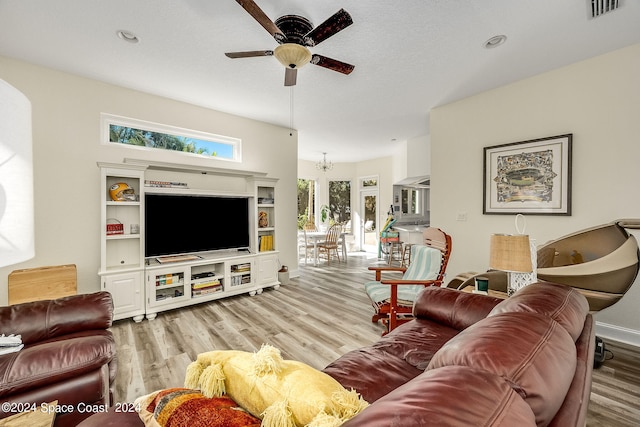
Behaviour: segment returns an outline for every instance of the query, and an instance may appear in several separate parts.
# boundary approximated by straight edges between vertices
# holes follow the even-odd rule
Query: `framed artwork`
[[[483,191],[484,199],[483,214],[509,214],[550,215],[571,215],[571,174],[572,134],[561,135],[488,147],[484,147],[484,186]]]

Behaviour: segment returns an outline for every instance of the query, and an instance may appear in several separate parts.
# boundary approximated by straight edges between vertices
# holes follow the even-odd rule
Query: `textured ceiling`
[[[343,7],[350,13],[355,24],[310,50],[355,65],[353,73],[347,76],[311,64],[300,69],[294,92],[294,127],[299,131],[299,158],[318,161],[326,150],[329,161],[357,161],[389,155],[396,143],[428,133],[428,115],[431,108],[546,71],[640,42],[640,0],[620,0],[620,9],[591,20],[588,0],[416,0],[390,1],[336,0],[255,0],[272,21],[285,14],[301,14],[317,25]],[[278,45],[262,27],[234,0],[0,0],[0,54],[91,78],[283,126],[290,126],[290,89],[283,86],[284,70],[274,57],[228,59],[223,52],[272,49]],[[483,49],[483,43],[496,34],[507,34],[507,43],[495,49]],[[116,30],[129,30],[141,39],[137,45],[118,39]]]

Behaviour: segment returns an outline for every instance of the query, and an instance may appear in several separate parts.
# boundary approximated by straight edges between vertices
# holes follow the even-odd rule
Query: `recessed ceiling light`
[[[124,30],[120,30],[116,32],[119,38],[130,43],[138,43],[139,39],[136,35],[131,32]]]
[[[507,39],[506,35],[497,35],[492,37],[485,42],[483,46],[488,49],[497,47],[505,43]]]

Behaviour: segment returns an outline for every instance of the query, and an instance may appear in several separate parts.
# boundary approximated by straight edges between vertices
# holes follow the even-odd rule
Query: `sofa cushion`
[[[377,350],[397,357],[421,371],[425,370],[434,354],[449,340],[461,331],[444,324],[436,323],[427,319],[417,319],[402,325],[372,344],[372,347]]]
[[[575,342],[580,335],[584,326],[585,318],[589,311],[589,305],[587,299],[575,289],[565,285],[546,282],[539,282],[520,289],[511,297],[503,301],[492,310],[489,316],[507,312],[529,312],[538,313],[549,317],[560,323],[567,331]]]
[[[545,426],[551,421],[562,404],[573,379],[576,367],[576,346],[570,335],[559,323],[548,317],[536,313],[516,312],[496,314],[477,323],[454,337],[435,354],[427,369],[436,369],[446,366],[456,365],[473,367],[503,377],[525,400],[533,410],[538,426]]]
[[[422,373],[429,363],[434,354],[448,341],[460,331],[425,319],[416,319],[410,322],[403,324],[368,347],[361,348],[347,353],[327,366],[323,371],[334,378],[346,388],[356,390],[370,403],[378,399],[394,389]],[[379,375],[372,375],[371,372],[379,372]]]
[[[418,318],[425,318],[451,327],[458,330],[462,330],[469,326],[486,317],[496,305],[502,301],[501,299],[447,288],[433,286],[425,288],[421,291],[416,300],[413,309],[413,315]]]
[[[108,292],[102,291],[89,294],[77,295],[51,300],[45,300],[13,305],[0,308],[0,334],[20,334],[25,345],[85,330],[99,330],[111,327],[113,311],[112,297]]]
[[[122,410],[122,406],[113,406],[104,412],[100,412],[92,415],[75,426],[78,427],[145,427],[144,423],[141,419],[138,412],[134,410]],[[196,427],[194,423],[191,427]]]
[[[0,356],[0,397],[14,394],[33,389],[64,380],[92,371],[97,370],[114,358],[116,346],[111,332],[104,330],[93,330],[68,335],[26,346],[18,352]]]
[[[531,409],[506,381],[499,376],[484,371],[462,366],[451,366],[427,371],[381,398],[355,417],[343,424],[344,427],[396,426],[408,427],[437,426],[523,426],[535,426],[535,417]]]

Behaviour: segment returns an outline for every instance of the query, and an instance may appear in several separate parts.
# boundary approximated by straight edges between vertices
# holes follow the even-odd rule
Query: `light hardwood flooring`
[[[605,340],[609,358],[599,369],[594,369],[591,395],[587,422],[587,426],[640,426],[640,348],[622,343]]]
[[[298,360],[320,369],[346,352],[372,343],[380,337],[382,326],[370,322],[372,309],[362,287],[363,282],[372,279],[372,273],[366,270],[367,266],[378,263],[377,258],[361,253],[350,255],[347,263],[332,261],[330,267],[323,263],[319,267],[301,266],[301,275],[278,290],[266,289],[262,294],[254,296],[242,295],[159,314],[155,320],[136,323],[130,320],[117,321],[112,328],[117,344],[118,364],[115,398],[116,402],[130,402],[139,396],[161,388],[182,386],[187,365],[201,352],[230,349],[249,351],[257,351],[264,342],[280,348],[284,358]],[[593,372],[593,384],[587,425],[591,427],[600,426],[638,426],[640,421],[640,366],[637,361],[640,349],[619,343],[606,342],[615,357]]]

